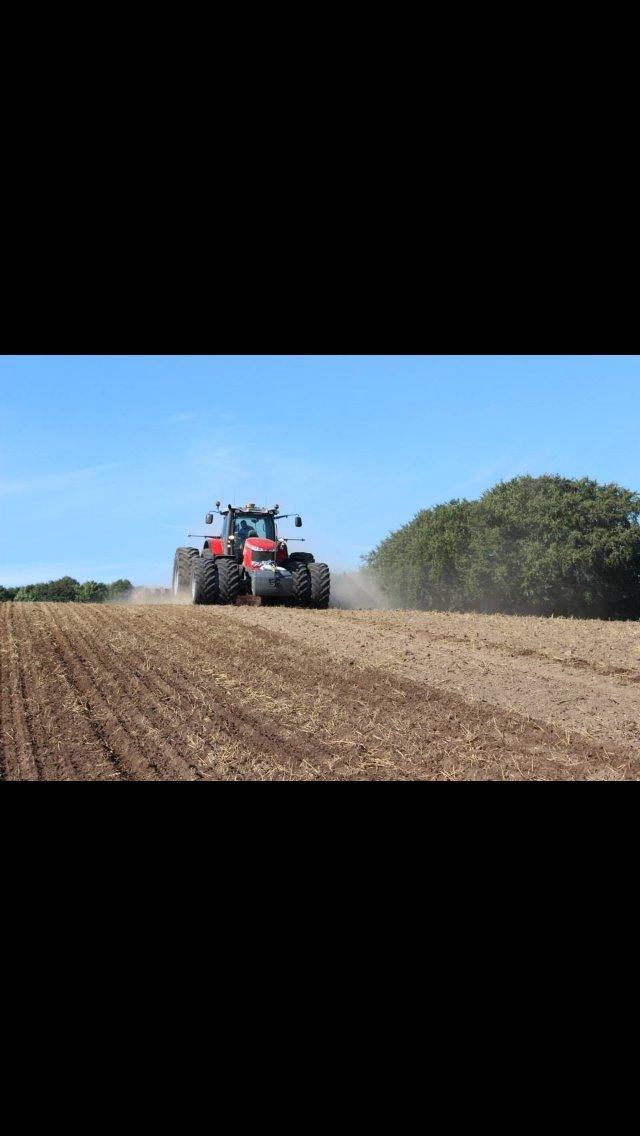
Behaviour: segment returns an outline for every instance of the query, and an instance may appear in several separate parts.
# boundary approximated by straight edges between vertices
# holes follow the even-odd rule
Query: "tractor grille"
[[[273,561],[274,557],[274,551],[255,550],[251,550],[251,558],[253,563],[256,563],[269,561]]]

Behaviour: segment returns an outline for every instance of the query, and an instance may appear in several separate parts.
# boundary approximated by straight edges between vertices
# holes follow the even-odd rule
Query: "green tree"
[[[35,601],[58,602],[70,602],[76,599],[79,586],[79,581],[67,576],[57,580],[25,586],[19,589],[15,597],[15,602],[31,602]]]
[[[15,597],[17,603],[44,601],[50,603],[69,603],[77,598],[77,591],[80,584],[71,576],[64,576],[59,579],[50,579],[48,584],[27,584],[19,589]]]
[[[623,618],[640,618],[640,495],[614,484],[602,485],[587,478],[576,480],[548,475],[536,478],[524,476],[497,485],[476,502],[455,500],[417,514],[410,523],[392,533],[366,559],[382,587],[395,601],[409,607]]]
[[[85,582],[78,587],[76,597],[76,602],[91,603],[103,603],[107,596],[108,589],[106,584],[91,580]]]
[[[7,587],[0,585],[0,602],[9,602],[13,600],[19,590],[17,587]]]
[[[18,602],[84,602],[99,603],[125,594],[131,590],[133,586],[129,580],[120,579],[108,584],[89,580],[81,584],[73,578],[67,576],[58,580],[28,585],[19,588],[0,589],[0,603],[4,599],[13,599]]]

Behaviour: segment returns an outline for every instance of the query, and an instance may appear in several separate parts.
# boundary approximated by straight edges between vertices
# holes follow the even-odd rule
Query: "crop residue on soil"
[[[198,608],[159,602],[141,606],[7,603],[0,606],[0,776],[5,779],[434,780],[490,779],[637,780],[640,776],[640,624],[373,610],[305,611],[262,607]]]

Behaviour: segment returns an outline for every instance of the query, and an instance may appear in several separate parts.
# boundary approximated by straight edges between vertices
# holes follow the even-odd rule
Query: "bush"
[[[640,495],[613,484],[601,485],[590,479],[570,480],[558,476],[522,477],[497,485],[477,501],[455,500],[418,513],[411,522],[391,534],[366,559],[387,596],[406,607],[610,618],[640,618]]]

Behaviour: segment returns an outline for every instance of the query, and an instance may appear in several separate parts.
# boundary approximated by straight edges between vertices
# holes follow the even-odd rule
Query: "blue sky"
[[[496,482],[523,473],[589,476],[640,490],[640,356],[0,356],[0,582],[6,585],[70,575],[107,581],[122,576],[146,584],[168,584],[175,546],[188,543],[187,532],[204,533],[203,515],[216,499],[275,503],[303,514],[306,548],[338,570],[358,567],[360,556],[422,508],[457,496],[476,497]],[[297,533],[283,521],[281,533]]]

